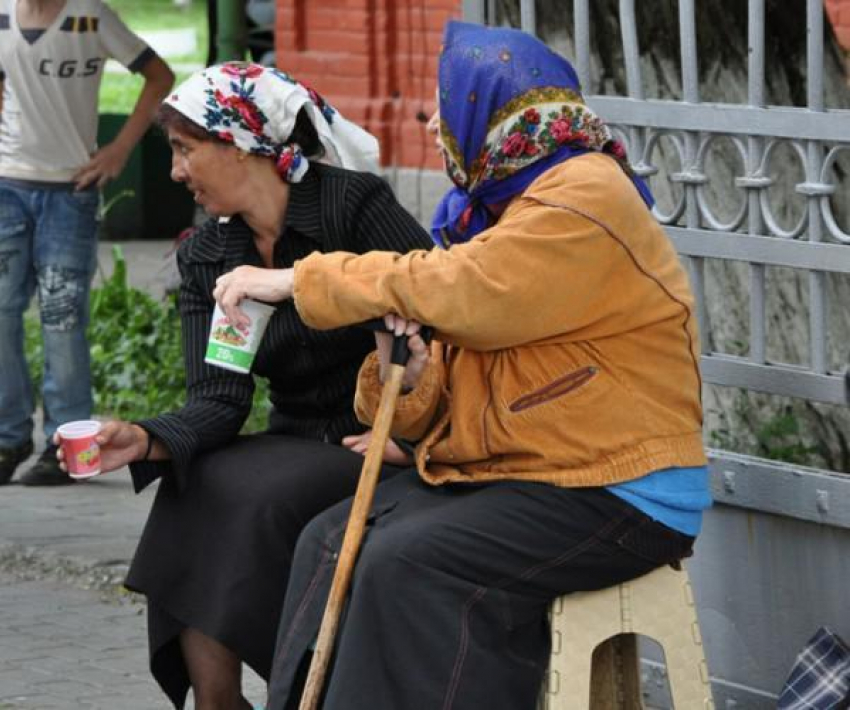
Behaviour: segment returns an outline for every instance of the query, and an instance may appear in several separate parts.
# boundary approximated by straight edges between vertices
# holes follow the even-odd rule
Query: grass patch
[[[134,107],[142,88],[143,82],[142,76],[133,75],[105,74],[102,82],[99,99],[99,112],[123,115],[129,115]]]
[[[128,27],[135,31],[161,30],[194,27],[198,30],[198,46],[205,54],[207,31],[206,2],[195,0],[184,7],[179,7],[171,0],[106,0],[106,4],[116,11]]]
[[[180,64],[206,64],[208,33],[206,10],[206,3],[195,0],[186,7],[177,7],[172,0],[107,0],[107,4],[116,11],[128,27],[136,32],[183,29],[190,28],[196,31],[196,49],[193,53],[164,59],[171,65],[177,65],[176,80],[177,85],[189,76],[189,72],[179,70]],[[143,87],[143,79],[140,75],[106,72],[103,77],[98,108],[101,113],[130,114]]]

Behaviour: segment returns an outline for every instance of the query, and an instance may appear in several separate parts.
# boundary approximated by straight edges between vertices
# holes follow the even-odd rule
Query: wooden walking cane
[[[408,335],[394,336],[391,360],[383,387],[370,442],[366,453],[339,555],[337,565],[300,704],[299,710],[317,710],[330,659],[333,651],[340,616],[347,594],[379,476],[384,451],[388,438],[409,353],[407,345]],[[381,318],[362,324],[368,329],[385,332],[386,328]],[[419,334],[427,343],[432,333],[430,328],[422,327]]]

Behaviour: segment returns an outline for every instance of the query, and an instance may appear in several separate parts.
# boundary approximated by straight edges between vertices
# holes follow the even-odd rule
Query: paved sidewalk
[[[126,469],[90,481],[56,489],[28,488],[13,484],[0,488],[0,685],[0,709],[63,708],[150,710],[170,707],[147,671],[147,644],[144,599],[127,593],[121,584],[153,497],[155,486],[134,496]],[[253,702],[262,701],[263,682],[246,668],[246,691]]]
[[[95,288],[104,277],[108,277],[113,272],[113,251],[117,246],[127,263],[129,285],[142,290],[157,298],[161,298],[167,288],[175,288],[179,281],[179,276],[176,269],[175,244],[170,240],[138,240],[117,242],[101,241],[99,245],[98,268],[94,281]]]
[[[4,631],[0,640],[0,708],[118,708],[130,710],[166,708],[168,704],[146,672],[146,661],[143,608],[137,604],[103,603],[96,594],[73,588],[60,581],[37,579],[31,580],[0,572],[0,616],[3,620]]]
[[[99,480],[56,489],[9,485],[0,489],[0,617],[3,629],[0,639],[0,708],[135,708],[167,708],[147,671],[144,607],[141,601],[119,591],[123,577],[150,504],[151,493],[133,496],[124,471]]]
[[[60,488],[27,488],[14,483],[0,488],[0,710],[36,709],[165,710],[171,707],[148,672],[146,623],[144,599],[127,593],[121,585],[155,493],[155,485],[135,496],[126,469],[82,483]],[[128,242],[120,244],[127,260],[131,285],[161,295],[167,276],[165,257],[171,246],[169,242]],[[251,701],[259,704],[263,697],[263,682],[246,668],[245,691]],[[100,263],[106,272],[111,273],[111,243],[102,243]],[[43,441],[36,442],[40,452]]]

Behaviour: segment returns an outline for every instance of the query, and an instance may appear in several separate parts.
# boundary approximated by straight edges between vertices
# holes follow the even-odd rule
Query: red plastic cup
[[[101,429],[101,422],[93,420],[81,420],[67,423],[60,426],[57,431],[65,457],[65,462],[69,475],[76,479],[85,479],[101,474],[101,458],[99,444],[94,439]]]

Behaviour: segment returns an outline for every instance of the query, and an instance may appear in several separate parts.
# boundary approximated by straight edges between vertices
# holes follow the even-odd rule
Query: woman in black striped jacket
[[[188,79],[162,107],[159,116],[173,149],[172,178],[184,183],[213,217],[179,248],[180,305],[187,372],[187,404],[180,410],[135,423],[107,422],[101,436],[103,467],[107,471],[129,464],[136,491],[161,478],[156,499],[125,584],[147,596],[152,673],[176,707],[182,707],[191,684],[197,708],[251,708],[241,693],[241,662],[268,678],[289,566],[299,531],[316,513],[353,494],[368,434],[354,416],[352,403],[358,367],[374,345],[373,334],[348,327],[324,333],[306,328],[290,302],[280,304],[270,321],[253,365],[253,374],[270,379],[272,411],[268,433],[254,436],[237,436],[251,408],[254,378],[204,363],[217,278],[239,266],[253,266],[257,280],[315,251],[406,251],[430,246],[429,236],[396,201],[385,181],[364,171],[376,166],[377,144],[373,137],[346,121],[313,92],[279,71],[254,65],[230,64],[210,68]],[[390,443],[386,460],[405,463],[408,455]]]

